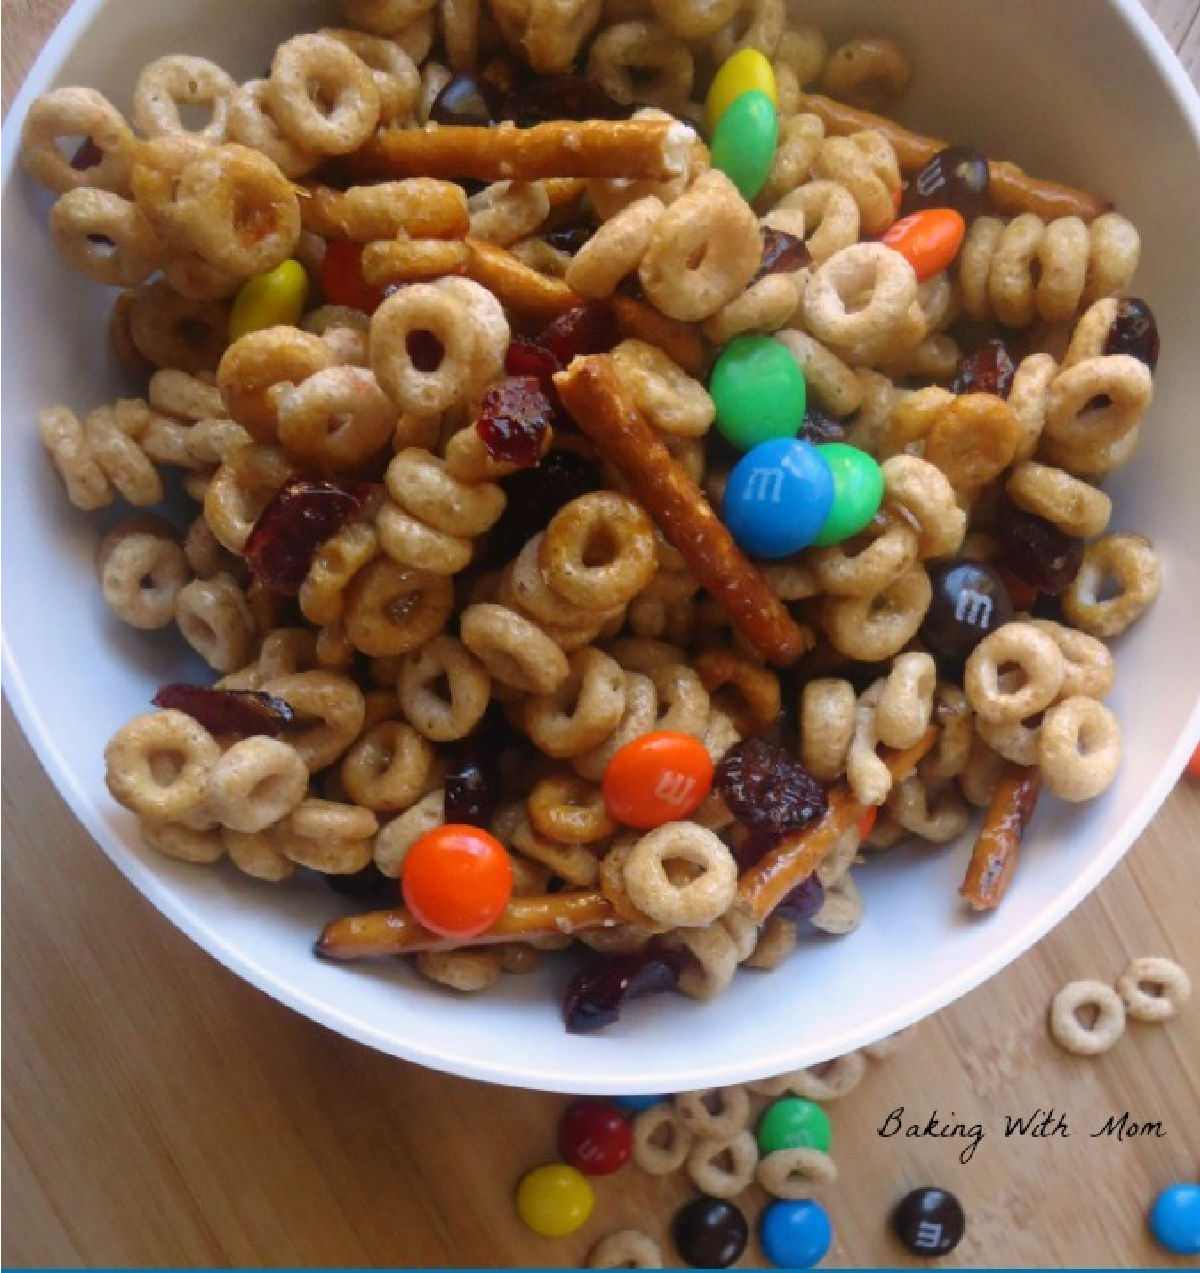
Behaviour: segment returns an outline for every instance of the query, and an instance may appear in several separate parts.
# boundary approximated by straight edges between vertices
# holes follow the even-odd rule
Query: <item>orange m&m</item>
[[[688,735],[670,731],[657,731],[636,738],[619,749],[610,760],[602,778],[602,792],[609,815],[621,823],[641,829],[648,829],[685,818],[700,805],[710,790],[714,766],[706,748],[700,741]]]
[[[404,859],[401,872],[401,888],[404,900],[418,922],[435,933],[449,937],[471,937],[490,927],[503,911],[513,893],[512,863],[503,845],[487,832],[467,824],[446,824],[418,837]]]
[[[954,260],[962,243],[966,228],[964,219],[956,210],[945,208],[934,208],[920,211],[895,222],[881,238],[881,242],[896,251],[912,265],[919,282],[924,282],[950,265]]]

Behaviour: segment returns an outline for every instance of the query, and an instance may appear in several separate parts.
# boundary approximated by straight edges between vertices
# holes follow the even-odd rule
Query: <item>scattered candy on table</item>
[[[1153,1238],[1164,1250],[1177,1255],[1200,1255],[1200,1184],[1180,1183],[1168,1187],[1157,1196],[1149,1212],[1149,1224]]]
[[[715,408],[717,429],[728,443],[745,452],[769,439],[796,438],[804,419],[807,394],[804,374],[795,358],[785,346],[769,337],[760,335],[744,335],[736,338],[723,348],[710,375],[709,390]]]
[[[774,1200],[764,1209],[759,1224],[759,1240],[765,1256],[774,1265],[782,1268],[805,1269],[813,1267],[827,1254],[832,1241],[832,1226],[825,1209],[813,1200],[790,1201]]]
[[[745,1215],[733,1202],[701,1195],[682,1206],[672,1219],[671,1232],[678,1253],[685,1263],[698,1268],[725,1268],[735,1262],[745,1250],[749,1232]]]
[[[525,1225],[538,1234],[549,1237],[563,1237],[575,1231],[589,1218],[594,1202],[593,1190],[587,1179],[576,1168],[566,1164],[554,1163],[533,1169],[522,1178],[517,1189],[516,1203],[519,1216]]]
[[[778,107],[777,83],[771,63],[764,54],[752,47],[738,51],[728,58],[717,71],[710,85],[705,103],[706,117],[711,136],[729,106],[742,95],[756,91],[764,93],[770,100],[773,107]]]
[[[600,1176],[613,1174],[622,1168],[629,1159],[632,1147],[632,1135],[629,1122],[615,1106],[599,1100],[582,1100],[573,1104],[565,1111],[559,1126],[559,1150],[568,1163],[586,1175]]]
[[[702,741],[688,735],[670,731],[655,731],[633,740],[616,751],[605,770],[602,780],[602,792],[608,814],[618,822],[641,829],[649,829],[686,818],[704,801],[711,787],[714,765]]]
[[[467,825],[445,824],[417,838],[405,856],[401,872],[401,887],[405,903],[423,926],[444,936],[469,937],[484,931],[500,916],[512,895],[513,879],[511,860],[503,845],[486,831]]]
[[[936,1187],[922,1187],[912,1191],[899,1202],[892,1215],[892,1227],[897,1237],[909,1252],[921,1258],[937,1258],[953,1250],[961,1241],[965,1231],[965,1217],[961,1205],[953,1194]]]
[[[723,520],[742,549],[753,557],[777,558],[791,555],[811,543],[824,524],[834,500],[834,480],[828,464],[811,444],[792,438],[762,442],[742,458],[728,476],[723,501]]]
[[[778,1150],[804,1148],[828,1152],[831,1141],[831,1131],[828,1117],[823,1109],[813,1101],[796,1097],[784,1097],[771,1104],[763,1113],[759,1121],[756,1134],[760,1151],[764,1156]]]
[[[881,241],[898,253],[914,268],[918,282],[925,282],[948,267],[954,260],[962,244],[966,228],[965,219],[956,211],[949,208],[929,208],[896,221],[882,236]]]
[[[289,258],[269,272],[253,276],[244,283],[236,295],[230,314],[229,327],[230,340],[234,341],[251,332],[279,325],[297,325],[304,311],[309,285],[307,273],[298,261]]]
[[[815,546],[829,546],[850,538],[864,530],[879,510],[884,491],[884,478],[878,462],[865,451],[845,443],[833,442],[817,446],[818,453],[830,468],[834,489],[832,505],[823,525],[813,541]]]
[[[751,91],[741,95],[726,109],[713,132],[711,142],[711,159],[713,167],[725,173],[748,202],[756,198],[769,177],[778,138],[778,115],[770,97],[762,91]]]
[[[1198,746],[1187,765],[1186,770],[1187,775],[1192,779],[1196,781],[1200,781],[1200,746]]]

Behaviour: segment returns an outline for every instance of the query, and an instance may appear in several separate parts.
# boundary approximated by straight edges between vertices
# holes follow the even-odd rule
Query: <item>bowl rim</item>
[[[470,1079],[550,1091],[575,1092],[571,1075],[557,1068],[543,1068],[532,1057],[520,1068],[489,1062],[488,1057],[442,1049],[420,1033],[401,1037],[343,1014],[335,1003],[317,998],[263,966],[175,898],[173,887],[142,862],[101,818],[95,804],[65,761],[37,706],[36,697],[12,651],[0,623],[0,667],[4,693],[36,758],[73,815],[119,870],[170,923],[226,968],[283,1004],[337,1033],[390,1055]],[[982,958],[938,984],[937,988],[864,1026],[844,1032],[837,1044],[843,1051],[860,1047],[936,1012],[997,974],[1053,929],[1096,888],[1132,846],[1167,797],[1200,739],[1200,694],[1181,735],[1151,783],[1110,838],[1106,851],[1092,860],[1058,896]],[[6,115],[0,145],[0,188],[6,189],[17,167],[21,124],[34,97],[47,89],[95,15],[109,0],[75,0],[37,55]],[[1110,5],[1165,82],[1200,152],[1200,97],[1173,49],[1138,0],[1109,0]],[[763,1067],[763,1056],[723,1067],[687,1066],[673,1076],[697,1087],[738,1083],[793,1068],[786,1047]],[[613,1074],[612,1094],[645,1094],[660,1090],[653,1080],[628,1072]]]

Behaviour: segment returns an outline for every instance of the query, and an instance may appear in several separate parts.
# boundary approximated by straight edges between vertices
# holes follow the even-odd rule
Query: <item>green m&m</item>
[[[822,1108],[812,1101],[795,1097],[786,1097],[772,1103],[762,1114],[756,1132],[760,1153],[764,1156],[777,1150],[805,1148],[828,1152],[831,1141],[831,1131],[828,1117]]]
[[[726,108],[713,132],[710,149],[712,166],[727,175],[744,199],[751,202],[760,192],[768,177],[774,157],[778,135],[778,115],[770,97],[763,91],[753,90],[740,95]]]
[[[769,337],[760,335],[744,335],[736,338],[723,349],[710,375],[709,391],[714,403],[717,429],[729,443],[740,450],[747,451],[767,440],[796,437],[803,421],[806,404],[806,385],[801,367],[785,346]]]
[[[845,443],[825,443],[816,448],[831,470],[834,484],[834,499],[829,513],[813,543],[817,546],[829,546],[853,537],[866,527],[879,509],[883,497],[884,481],[880,467],[876,460],[864,451]]]

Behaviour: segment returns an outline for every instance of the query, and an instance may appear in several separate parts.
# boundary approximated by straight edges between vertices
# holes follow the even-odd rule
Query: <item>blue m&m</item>
[[[660,1094],[656,1095],[629,1095],[617,1096],[610,1098],[614,1104],[627,1111],[635,1113],[648,1109],[669,1098],[665,1095]]]
[[[832,1241],[832,1225],[826,1212],[819,1204],[811,1200],[795,1201],[775,1200],[764,1209],[759,1224],[759,1239],[763,1252],[771,1263],[781,1268],[802,1269],[813,1268],[827,1253]]]
[[[1178,1255],[1200,1255],[1200,1184],[1179,1183],[1166,1188],[1156,1197],[1149,1214],[1149,1223],[1153,1237],[1163,1249]]]
[[[724,494],[723,519],[742,550],[754,557],[777,558],[788,556],[811,544],[825,523],[834,499],[834,480],[829,466],[812,444],[792,437],[762,442],[744,455],[729,475]]]

